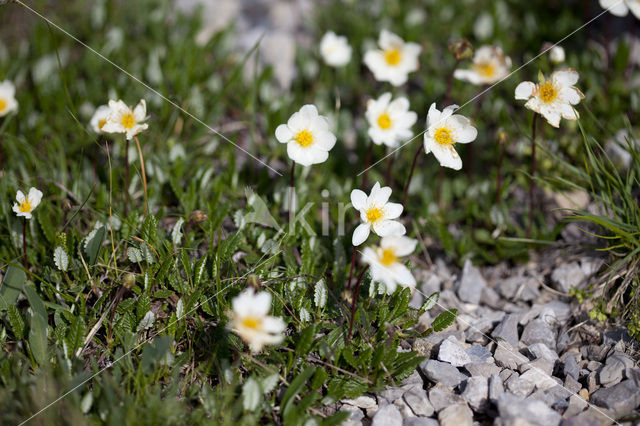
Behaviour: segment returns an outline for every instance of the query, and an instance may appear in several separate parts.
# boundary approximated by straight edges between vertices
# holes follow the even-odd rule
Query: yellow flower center
[[[28,199],[26,199],[19,205],[20,212],[26,213],[31,212],[32,208],[31,204]]]
[[[7,105],[7,103],[4,99],[0,98],[0,112],[5,110]]]
[[[295,139],[298,144],[303,147],[307,147],[313,143],[313,135],[307,130],[302,130],[296,135]]]
[[[449,146],[454,144],[453,137],[451,130],[445,127],[440,127],[435,133],[434,138],[439,145],[445,146]]]
[[[367,221],[371,223],[374,223],[381,219],[384,215],[384,213],[382,209],[377,207],[373,207],[373,208],[368,209],[366,213]]]
[[[387,50],[384,52],[384,56],[385,60],[389,65],[394,66],[398,65],[401,59],[401,55],[400,50],[396,48],[392,48],[392,49]]]
[[[381,129],[385,130],[390,128],[392,123],[390,116],[386,113],[384,113],[379,116],[378,121],[378,125]]]
[[[547,81],[540,85],[538,90],[540,99],[545,103],[549,103],[555,100],[558,95],[558,91],[551,81]]]
[[[388,266],[396,262],[397,258],[397,257],[392,249],[386,248],[388,249],[383,249],[382,253],[380,257],[380,261],[383,265]]]
[[[495,75],[496,71],[494,65],[490,63],[482,63],[474,66],[475,70],[480,74],[485,77],[491,77]]]
[[[256,329],[260,328],[262,321],[258,318],[250,317],[246,317],[248,318],[243,319],[241,324],[245,327],[252,329]]]
[[[122,125],[125,129],[129,129],[133,128],[135,124],[135,120],[133,114],[129,113],[122,115],[121,123]]]
[[[102,130],[103,126],[106,124],[107,120],[103,119],[104,120],[99,120],[98,125],[99,129]]]

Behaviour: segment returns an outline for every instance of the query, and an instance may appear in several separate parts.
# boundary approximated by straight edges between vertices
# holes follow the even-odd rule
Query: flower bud
[[[469,59],[473,56],[473,47],[470,42],[466,39],[456,41],[452,42],[448,47],[451,52],[458,61]]]

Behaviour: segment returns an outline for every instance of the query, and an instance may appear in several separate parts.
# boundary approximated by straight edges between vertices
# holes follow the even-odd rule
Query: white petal
[[[403,208],[402,204],[398,203],[388,203],[383,207],[384,215],[385,219],[395,219],[399,217],[402,213],[403,212]]]
[[[382,239],[381,243],[381,247],[385,248],[388,247],[394,247],[394,251],[397,256],[401,257],[409,255],[414,252],[417,245],[417,240],[404,236],[390,236]]]
[[[454,72],[454,78],[459,80],[466,81],[472,84],[477,85],[483,84],[483,77],[479,73],[474,70],[468,69],[459,69]]]
[[[269,333],[275,334],[279,334],[283,332],[286,328],[286,324],[282,318],[276,317],[268,316],[263,319],[263,330]]]
[[[551,76],[552,81],[564,87],[568,87],[573,86],[577,83],[579,79],[579,75],[577,71],[573,69],[565,69],[563,70],[559,70],[554,72]]]
[[[555,111],[546,111],[542,114],[544,117],[548,122],[548,123],[554,127],[558,128],[560,123],[561,118],[561,114],[559,112]]]
[[[358,226],[354,231],[352,237],[352,243],[354,246],[358,246],[362,244],[368,237],[370,233],[370,224],[363,223]]]
[[[300,131],[306,129],[309,125],[309,120],[300,113],[296,112],[288,119],[287,125],[291,131],[295,134]]]
[[[281,143],[286,143],[292,140],[294,137],[293,133],[286,124],[281,124],[276,128],[275,133],[276,139]]]
[[[573,105],[577,104],[583,99],[584,95],[578,89],[571,87],[562,87],[559,92],[559,97],[564,101]]]
[[[390,266],[390,269],[396,282],[405,287],[415,287],[416,283],[415,279],[409,270],[406,266],[400,263],[397,263]]]
[[[259,317],[266,316],[269,312],[271,308],[272,298],[271,293],[263,291],[256,294],[253,298],[253,304],[252,308],[253,314]]]
[[[16,201],[20,204],[22,204],[25,200],[26,199],[24,193],[20,190],[18,190],[16,194]]]
[[[368,200],[369,204],[381,207],[388,202],[392,192],[392,189],[389,187],[376,188],[374,186]]]
[[[575,120],[579,118],[579,114],[578,113],[572,105],[566,104],[561,104],[560,108],[560,112],[563,118],[570,120]]]
[[[431,127],[439,121],[441,114],[441,112],[436,108],[436,104],[432,103],[428,112],[427,121],[427,127]]]
[[[299,112],[302,116],[307,118],[308,120],[312,120],[318,116],[318,111],[315,105],[309,104],[302,106]]]
[[[430,149],[433,153],[440,164],[442,166],[451,168],[455,170],[460,170],[462,167],[462,162],[460,157],[452,146],[443,146],[434,141],[430,145]]]
[[[142,98],[139,103],[135,108],[133,112],[133,115],[137,123],[145,120],[146,116],[146,101]]]
[[[32,187],[29,192],[28,197],[30,203],[32,208],[32,210],[40,204],[43,194],[40,190],[37,189]]]
[[[627,6],[624,1],[616,0],[599,0],[600,6],[605,9],[608,9],[610,13],[616,16],[622,17],[627,15],[629,10]]]
[[[361,190],[359,189],[355,189],[351,192],[350,197],[352,206],[357,210],[361,210],[366,208],[367,199],[367,195]]]
[[[336,140],[336,136],[332,133],[328,131],[325,131],[314,134],[314,138],[318,148],[327,151],[331,150],[335,146]]]
[[[290,159],[299,164],[306,166],[313,164],[313,158],[310,154],[312,149],[302,147],[295,142],[289,142],[287,145],[287,153]]]
[[[455,133],[455,139],[457,143],[469,143],[473,141],[477,138],[478,132],[476,128],[470,125],[468,125],[458,129]]]
[[[381,220],[373,223],[373,229],[376,234],[382,237],[394,235],[403,235],[406,233],[406,229],[403,224],[397,221],[393,220]]]
[[[515,99],[520,100],[525,100],[529,99],[532,95],[535,89],[535,84],[529,81],[525,81],[520,83],[515,90]]]

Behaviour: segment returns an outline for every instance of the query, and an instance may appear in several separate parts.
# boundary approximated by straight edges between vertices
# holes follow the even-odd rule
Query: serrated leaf
[[[153,297],[156,298],[162,299],[171,297],[174,293],[173,291],[165,289],[160,289],[162,290],[158,290],[153,293]]]
[[[146,243],[142,243],[140,247],[140,251],[143,259],[149,264],[153,264],[154,262],[154,255],[152,251]]]
[[[311,320],[311,316],[308,310],[303,307],[300,310],[300,318],[301,322],[306,323],[310,322]]]
[[[260,403],[262,396],[261,388],[257,381],[252,377],[250,377],[243,386],[242,391],[243,408],[247,411],[253,412],[257,409]]]
[[[327,300],[328,290],[324,279],[320,279],[315,285],[314,296],[314,301],[315,305],[319,308],[323,308],[326,304]]]
[[[105,228],[106,227],[102,226],[94,231],[92,238],[88,240],[86,248],[86,253],[89,257],[88,264],[90,265],[94,265],[97,259],[100,249],[102,243],[105,235]]]
[[[155,321],[155,315],[152,311],[148,311],[140,322],[137,329],[138,332],[148,329],[152,327]]]
[[[7,313],[12,330],[16,340],[22,340],[24,336],[25,327],[25,323],[19,310],[15,305],[10,305],[7,310]]]
[[[181,230],[184,223],[184,220],[181,216],[175,224],[171,232],[172,243],[176,246],[180,245],[182,240],[183,234]]]
[[[67,353],[70,358],[74,353],[75,353],[77,349],[81,347],[84,341],[85,336],[86,332],[85,324],[82,316],[77,316],[72,322],[68,330],[68,333],[65,340],[67,345]]]
[[[179,299],[176,305],[176,317],[181,320],[184,314],[184,304],[182,299]]]
[[[440,295],[439,292],[435,292],[429,296],[423,304],[420,310],[420,314],[430,310],[431,309],[438,303]]]
[[[269,393],[274,390],[276,386],[279,381],[279,375],[277,374],[272,374],[272,375],[265,377],[261,382],[261,387],[264,394]]]
[[[144,294],[139,297],[139,298],[136,305],[136,314],[137,320],[141,320],[146,314],[149,311],[150,307],[150,299],[148,295]]]
[[[207,255],[205,254],[202,258],[198,260],[194,269],[195,269],[195,278],[194,282],[195,286],[199,285],[204,275],[207,259]]]
[[[295,351],[298,356],[304,355],[308,353],[311,348],[316,332],[316,328],[315,324],[305,328],[300,334],[300,337],[296,345],[296,349]]]
[[[58,246],[54,251],[54,262],[57,268],[61,271],[67,271],[68,267],[69,259],[67,254],[65,250],[62,246]]]
[[[431,326],[435,332],[439,332],[447,328],[452,325],[455,320],[457,316],[457,309],[452,309],[447,311],[443,312],[434,319]]]
[[[138,263],[142,262],[143,258],[141,251],[137,248],[133,247],[129,247],[127,250],[127,255],[129,259],[130,262],[134,263]]]

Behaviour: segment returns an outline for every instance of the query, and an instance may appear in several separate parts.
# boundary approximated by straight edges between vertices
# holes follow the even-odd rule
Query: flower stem
[[[453,84],[454,78],[454,74],[459,65],[461,61],[460,59],[456,59],[456,61],[453,67],[449,76],[448,84],[446,93],[444,107],[449,106],[451,103],[451,92]]]
[[[144,216],[148,215],[147,214],[148,206],[148,198],[147,183],[146,174],[143,155],[142,152],[138,137],[134,136],[135,138],[140,160],[142,178],[144,190],[144,203],[145,201],[144,210]]]
[[[355,261],[357,250],[357,246],[354,246],[353,249],[351,259],[351,263],[350,268],[348,281],[346,283],[345,288],[349,288],[351,283]]]
[[[395,160],[395,155],[392,153],[389,158],[387,163],[387,167],[385,173],[385,181],[387,185],[388,186],[393,187],[393,183],[392,179],[391,174]]]
[[[293,220],[294,209],[294,205],[295,199],[294,201],[295,187],[295,166],[296,164],[293,160],[290,174],[289,193],[289,223]]]
[[[125,186],[125,190],[126,198],[125,203],[124,212],[125,218],[128,214],[128,207],[130,203],[130,196],[129,192],[130,180],[130,171],[128,151],[129,149],[129,140],[125,138],[126,142],[125,143],[125,165],[126,169]]]
[[[25,270],[28,275],[29,271],[29,267],[27,253],[27,244],[26,239],[27,225],[27,221],[26,217],[23,217],[23,250],[24,262]]]
[[[368,264],[362,271],[359,276],[352,297],[351,314],[350,318],[349,329],[346,342],[346,345],[349,345],[350,339],[352,334],[352,330],[354,322],[356,307],[357,299],[363,277],[368,268]]]
[[[402,204],[406,206],[406,201],[408,196],[408,192],[409,188],[418,158],[422,150],[422,144],[419,144],[418,148],[415,153],[410,171],[409,175],[405,184],[403,199]]]
[[[362,186],[363,188],[367,188],[368,184],[368,170],[371,162],[371,158],[373,146],[373,142],[369,140],[369,144],[366,152],[365,161],[365,169],[363,175],[363,181]]]
[[[501,193],[502,189],[502,168],[504,159],[505,149],[505,145],[504,141],[500,140],[499,143],[499,158],[497,167],[496,188],[496,202],[497,206],[501,207],[502,203]]]
[[[535,175],[536,169],[536,128],[538,114],[534,114],[532,122],[532,136],[531,140],[532,144],[530,177],[529,188],[529,220],[527,234],[528,237],[531,237],[532,233],[534,218]]]
[[[445,174],[445,169],[444,167],[440,167],[438,175],[437,188],[436,197],[436,201],[439,207],[442,208],[442,191]]]

